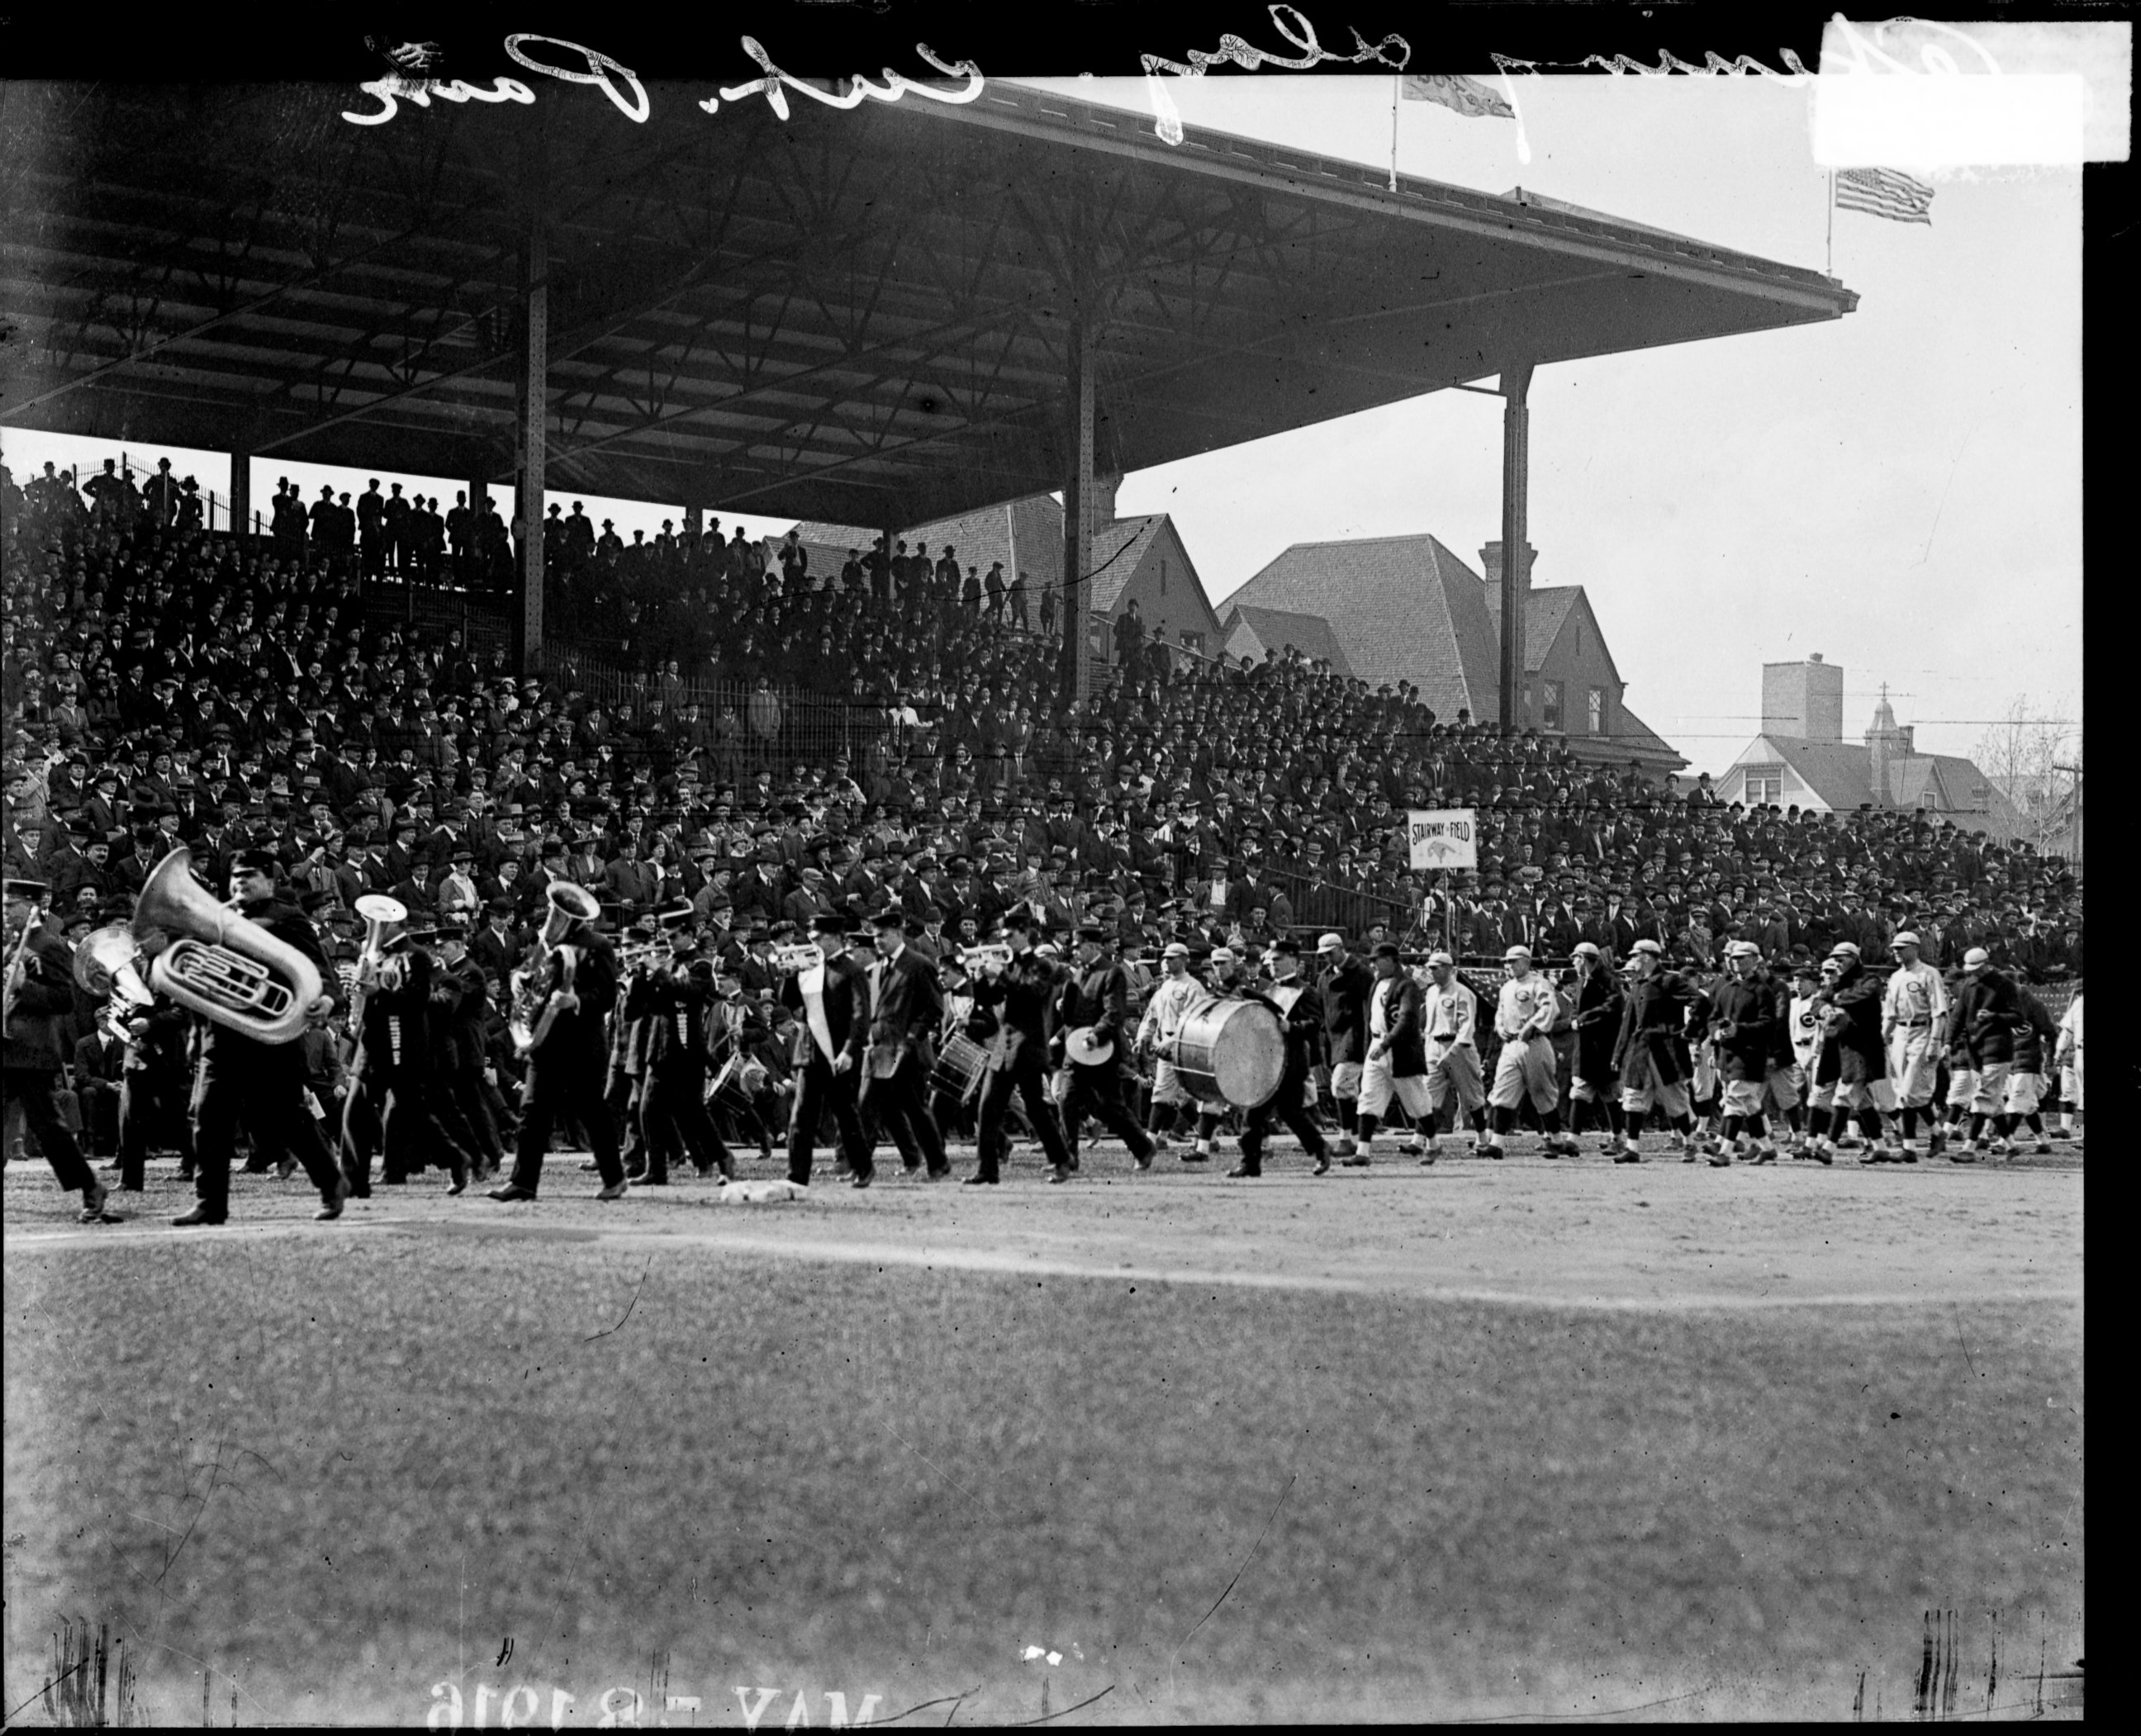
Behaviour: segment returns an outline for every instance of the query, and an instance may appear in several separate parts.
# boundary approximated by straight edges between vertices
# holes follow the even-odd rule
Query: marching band
[[[1292,1132],[1317,1174],[1374,1163],[1376,1134],[1394,1115],[1410,1124],[1410,1155],[1433,1165],[1443,1127],[1468,1125],[1490,1159],[1528,1111],[1551,1158],[1577,1156],[1590,1129],[1617,1163],[1641,1163],[1644,1125],[1656,1114],[1682,1161],[1774,1163],[1780,1148],[1825,1164],[1855,1145],[1865,1163],[1917,1163],[1921,1121],[1927,1153],[1962,1162],[2009,1153],[2025,1127],[2047,1148],[2038,1075],[2057,1068],[2079,1099],[2080,1002],[2061,1025],[1976,950],[1954,981],[1922,962],[1916,935],[1898,933],[1885,981],[1849,942],[1774,971],[1753,942],[1734,941],[1715,982],[1672,968],[1656,940],[1633,941],[1624,978],[1597,944],[1579,942],[1563,983],[1512,945],[1489,1015],[1447,952],[1411,958],[1383,940],[1362,964],[1341,935],[1322,935],[1307,973],[1297,941],[1279,937],[1253,979],[1225,947],[1199,964],[1179,942],[1163,949],[1159,981],[1118,956],[1111,927],[1085,923],[1066,962],[1031,904],[1005,912],[995,937],[937,950],[907,911],[879,912],[869,953],[842,914],[815,917],[810,939],[772,950],[778,1030],[750,1011],[733,964],[700,957],[688,902],[660,912],[657,932],[614,947],[593,894],[563,877],[544,888],[546,921],[527,957],[504,974],[502,1006],[460,912],[417,918],[396,898],[361,898],[366,934],[355,965],[331,971],[312,922],[280,895],[272,856],[237,852],[220,900],[180,847],[146,876],[130,923],[98,928],[71,948],[48,927],[42,884],[7,881],[6,1090],[86,1222],[116,1221],[59,1104],[63,1059],[53,1030],[80,989],[99,1001],[96,1084],[116,1097],[121,1188],[138,1191],[150,1148],[177,1148],[196,1196],[180,1227],[226,1222],[239,1133],[250,1136],[252,1170],[306,1171],[327,1222],[372,1188],[441,1170],[451,1195],[514,1163],[490,1199],[534,1201],[554,1129],[592,1151],[603,1202],[669,1181],[672,1159],[726,1184],[739,1173],[724,1130],[768,1158],[785,1119],[789,1181],[807,1188],[820,1134],[833,1130],[841,1176],[867,1188],[880,1135],[891,1138],[909,1175],[948,1178],[944,1128],[972,1127],[977,1184],[999,1183],[1015,1121],[1060,1185],[1077,1173],[1082,1124],[1095,1119],[1146,1170],[1187,1111],[1197,1130],[1184,1163],[1207,1163],[1228,1119],[1239,1123],[1239,1178],[1258,1178],[1274,1122]],[[193,1080],[180,1111],[157,1055],[180,1026]],[[1328,1138],[1313,1111],[1327,1094],[1340,1130]]]

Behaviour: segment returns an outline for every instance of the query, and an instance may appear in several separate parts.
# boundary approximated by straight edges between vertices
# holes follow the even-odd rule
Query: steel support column
[[[1092,509],[1094,499],[1095,425],[1093,381],[1087,354],[1086,314],[1082,307],[1073,307],[1068,342],[1066,445],[1070,460],[1064,481],[1064,542],[1061,601],[1063,637],[1060,663],[1064,692],[1081,700],[1088,696],[1094,684],[1087,640],[1090,626],[1086,618],[1093,543]]]
[[[1503,553],[1501,582],[1502,638],[1499,696],[1501,722],[1520,730],[1530,722],[1523,692],[1526,670],[1525,614],[1528,581],[1528,413],[1526,398],[1533,370],[1528,363],[1502,373],[1499,384],[1504,404],[1501,537]]]
[[[233,534],[241,536],[250,532],[250,473],[251,453],[234,450],[229,455],[229,470],[228,492],[231,518],[229,528]]]
[[[530,219],[523,302],[524,349],[519,398],[519,463],[516,478],[516,517],[523,529],[516,573],[519,593],[514,649],[516,672],[524,676],[534,671],[543,646],[544,585],[544,540],[548,329],[546,245],[540,212]]]

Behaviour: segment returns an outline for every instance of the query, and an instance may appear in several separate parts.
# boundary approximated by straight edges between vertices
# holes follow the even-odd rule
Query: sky
[[[1925,750],[1966,754],[2014,701],[2079,725],[2081,691],[2080,175],[2074,169],[1937,176],[1931,227],[1836,214],[1831,268],[1862,300],[1842,321],[1541,368],[1531,385],[1530,531],[1537,584],[1585,586],[1638,714],[1703,770],[1730,765],[1758,726],[1760,665],[1819,653],[1844,669],[1846,738],[1863,731],[1883,686]],[[1519,161],[1518,125],[1406,101],[1396,116],[1399,170],[1494,194],[1517,186],[1743,251],[1820,270],[1829,237],[1826,177],[1809,150],[1811,88],[1763,78],[1543,76],[1513,81],[1530,160]],[[1125,477],[1119,513],[1169,512],[1217,604],[1292,543],[1430,532],[1476,568],[1482,543],[1499,536],[1500,406],[1490,397],[1448,391]],[[1393,133],[1390,79],[1263,71],[1167,81],[1184,121],[1386,167]],[[0,446],[18,478],[110,450],[91,442],[0,430]],[[256,508],[285,474],[314,499],[323,479],[358,492],[362,475],[264,460],[253,466]],[[1018,80],[1150,114],[1142,79]],[[551,494],[650,535],[681,506]],[[219,496],[228,494],[228,460],[220,454],[131,449],[137,465],[164,455]],[[451,504],[456,479],[403,479]],[[752,534],[779,534],[791,520],[743,516]]]

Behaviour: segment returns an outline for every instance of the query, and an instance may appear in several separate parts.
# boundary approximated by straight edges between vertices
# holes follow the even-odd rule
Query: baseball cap
[[[1647,938],[1641,938],[1633,942],[1631,949],[1632,952],[1642,952],[1656,957],[1663,957],[1663,948],[1659,942]]]
[[[1989,965],[1990,961],[1989,952],[1981,947],[1973,947],[1966,952],[1963,960],[1963,967],[1966,971]]]
[[[1344,946],[1343,937],[1336,932],[1326,932],[1320,937],[1316,948],[1318,953],[1342,952]]]
[[[1516,944],[1507,948],[1504,955],[1504,962],[1520,958],[1528,961],[1532,956],[1528,947],[1522,944]]]
[[[1600,948],[1594,943],[1586,941],[1577,943],[1572,950],[1572,957],[1585,956],[1597,959],[1602,957]],[[1447,955],[1438,953],[1430,959],[1430,964],[1446,961]]]
[[[1184,943],[1175,942],[1169,944],[1162,950],[1162,959],[1184,958],[1189,957],[1189,949]]]
[[[1454,966],[1454,960],[1451,955],[1445,951],[1438,950],[1430,955],[1425,963],[1431,967]]]
[[[1919,937],[1916,932],[1906,930],[1893,936],[1892,945],[1898,947],[1907,945],[1916,947],[1922,945]]]

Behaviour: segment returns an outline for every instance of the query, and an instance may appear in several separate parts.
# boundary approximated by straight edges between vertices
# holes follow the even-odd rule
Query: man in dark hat
[[[1062,985],[1059,970],[1033,951],[1037,922],[1030,909],[1021,906],[1006,914],[1002,926],[1013,957],[1000,967],[984,964],[972,986],[977,1005],[995,1011],[998,1020],[982,1091],[977,1136],[977,1168],[967,1184],[996,1184],[1007,1142],[1003,1126],[1012,1094],[1019,1094],[1029,1121],[1057,1179],[1070,1173],[1072,1160],[1055,1106],[1046,1097],[1047,1008]]]
[[[928,1181],[945,1180],[950,1173],[943,1141],[924,1101],[935,1037],[943,1020],[942,990],[935,967],[906,942],[907,911],[896,906],[881,910],[872,917],[878,960],[870,968],[869,982],[869,1037],[860,1095],[874,1108],[879,1123],[899,1150],[908,1174],[925,1171]]]
[[[441,965],[432,948],[439,930],[422,917],[412,917],[389,940],[385,963],[365,1005],[362,1036],[367,1075],[385,1108],[379,1132],[383,1185],[401,1185],[426,1167],[444,1165],[450,1177],[449,1194],[465,1191],[471,1171],[482,1168],[478,1138],[454,1100],[448,1086],[453,1066],[452,991],[434,996]],[[369,1196],[368,1164],[356,1192]]]
[[[1278,1013],[1285,1027],[1285,1064],[1277,1091],[1266,1104],[1248,1112],[1242,1137],[1240,1163],[1228,1173],[1237,1178],[1260,1177],[1262,1150],[1273,1119],[1282,1120],[1314,1161],[1316,1174],[1327,1173],[1330,1165],[1323,1135],[1307,1111],[1306,1088],[1323,1042],[1323,1011],[1320,994],[1302,979],[1299,944],[1290,936],[1280,936],[1272,942],[1269,952],[1272,982],[1268,992],[1245,990],[1248,998],[1263,1001]]]
[[[588,921],[560,912],[563,931],[530,967],[542,973],[534,986],[544,1003],[532,1021],[539,1029],[544,1012],[554,1013],[549,1029],[529,1052],[514,1166],[506,1183],[489,1192],[491,1199],[509,1202],[535,1200],[552,1129],[561,1118],[577,1122],[588,1135],[603,1184],[596,1197],[607,1202],[624,1197],[627,1186],[615,1127],[606,1104],[603,1021],[618,1001],[618,979],[614,951]]]
[[[1114,955],[1116,932],[1107,924],[1089,922],[1078,931],[1078,970],[1067,976],[1057,996],[1057,1038],[1072,1073],[1062,1109],[1070,1167],[1058,1166],[1051,1180],[1061,1183],[1076,1166],[1080,1123],[1088,1112],[1128,1146],[1139,1170],[1149,1169],[1154,1150],[1150,1137],[1139,1127],[1124,1101],[1124,1070],[1132,1035],[1128,976]]]
[[[470,921],[460,916],[441,916],[437,923],[439,967],[436,982],[441,1093],[467,1129],[464,1141],[476,1160],[475,1178],[486,1180],[501,1167],[504,1153],[495,1119],[485,1089],[485,1070],[489,1063],[489,1019],[491,1010],[490,977],[484,964],[470,953]]]
[[[63,1191],[81,1193],[82,1222],[105,1222],[106,1189],[96,1177],[58,1111],[57,1094],[66,1058],[61,1050],[61,1025],[75,1011],[71,948],[44,921],[49,888],[42,883],[10,877],[4,885],[6,985],[4,1060],[0,1061],[0,1095],[9,1104],[20,1102],[29,1131],[34,1134]]]
[[[321,1222],[339,1218],[353,1187],[339,1168],[306,1103],[304,1065],[300,1045],[292,1040],[269,1044],[252,1033],[199,1015],[201,1061],[193,1113],[196,1203],[173,1222],[181,1227],[220,1225],[229,1218],[229,1168],[241,1119],[252,1135],[257,1157],[297,1159],[322,1194]],[[239,914],[302,956],[317,974],[319,988],[304,1011],[310,1020],[323,1023],[337,1001],[337,981],[312,925],[297,907],[278,898],[275,858],[264,850],[248,848],[234,855],[227,883]]]
[[[719,1170],[725,1181],[735,1179],[735,1161],[705,1108],[709,1022],[714,993],[711,973],[696,974],[691,970],[698,949],[684,925],[692,911],[684,904],[660,912],[667,952],[634,972],[627,991],[622,1017],[628,1020],[646,1020],[641,1124],[647,1155],[644,1185],[667,1185],[670,1153],[681,1148],[702,1179]]]
[[[856,1104],[870,1018],[870,984],[863,967],[846,952],[847,918],[837,912],[822,912],[810,919],[811,937],[821,961],[782,981],[779,1001],[796,1015],[795,1046],[791,1059],[798,1084],[790,1129],[788,1148],[789,1180],[806,1187],[810,1181],[814,1143],[824,1109],[830,1104],[844,1158],[857,1187],[868,1187],[874,1176],[870,1143],[862,1128]]]

